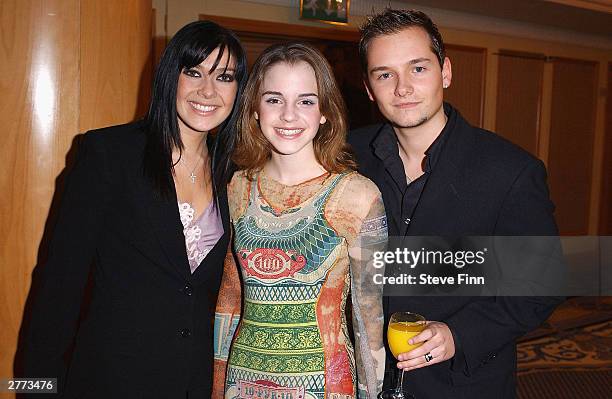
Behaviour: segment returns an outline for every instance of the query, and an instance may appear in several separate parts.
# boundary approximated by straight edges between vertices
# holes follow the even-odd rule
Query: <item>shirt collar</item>
[[[399,154],[398,153],[399,148],[398,145],[397,138],[394,131],[392,126],[388,123],[384,123],[381,127],[378,132],[378,133],[372,142],[372,146],[377,157],[384,161],[385,160]]]
[[[396,135],[394,129],[388,122],[381,126],[377,135],[372,142],[372,146],[374,150],[375,155],[386,164],[395,163],[396,159],[401,161],[399,157],[399,149]],[[426,158],[425,172],[430,172],[435,167],[444,146],[456,124],[457,116],[456,110],[449,103],[443,103],[444,111],[447,118],[447,122],[438,136],[425,152]]]
[[[425,152],[426,158],[426,172],[430,172],[434,168],[438,161],[443,148],[449,137],[456,125],[457,113],[453,107],[446,103],[444,103],[444,111],[447,118],[447,121],[443,129],[430,146]]]

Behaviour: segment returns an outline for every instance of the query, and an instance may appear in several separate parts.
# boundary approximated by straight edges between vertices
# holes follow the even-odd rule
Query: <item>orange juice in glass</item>
[[[407,342],[412,338],[417,335],[425,329],[426,325],[426,321],[424,317],[416,313],[404,312],[397,312],[391,316],[387,330],[387,339],[389,348],[396,359],[400,353],[408,352],[422,345],[422,343],[412,345]],[[403,382],[404,370],[402,369],[398,378],[396,388],[385,390],[378,395],[378,399],[404,399],[415,398],[410,394],[403,391]]]
[[[424,321],[402,321],[390,322],[387,331],[387,337],[390,349],[396,360],[400,353],[408,352],[423,344],[421,343],[412,345],[408,343],[409,339],[417,335],[425,329],[425,322]]]

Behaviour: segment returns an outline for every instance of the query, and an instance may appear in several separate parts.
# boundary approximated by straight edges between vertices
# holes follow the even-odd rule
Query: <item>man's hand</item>
[[[407,371],[428,366],[445,361],[452,358],[455,354],[455,346],[453,337],[449,328],[445,323],[434,321],[428,321],[425,329],[420,333],[409,340],[409,344],[415,344],[423,342],[421,346],[410,351],[399,355],[397,367]],[[434,357],[428,363],[425,358],[426,353]]]

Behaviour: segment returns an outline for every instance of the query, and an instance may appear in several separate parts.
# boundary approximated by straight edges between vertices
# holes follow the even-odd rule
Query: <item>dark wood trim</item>
[[[486,96],[487,76],[488,48],[483,48],[481,49],[483,56],[483,60],[481,82],[482,80],[481,93],[480,116],[480,127],[484,129],[485,112]]]
[[[604,152],[602,166],[602,174],[600,194],[599,235],[612,235],[612,173],[609,166],[612,164],[612,62],[608,62],[608,77],[606,95],[606,114],[604,130]]]
[[[484,53],[486,56],[487,48],[481,47],[477,47],[464,45],[460,45],[449,43],[444,43],[445,49],[452,49],[464,51],[480,53]]]
[[[594,60],[576,59],[574,58],[564,57],[550,56],[552,57],[548,57],[548,61],[555,62],[563,62],[572,64],[585,65],[592,65],[596,67],[597,69],[599,62],[600,61]],[[598,76],[598,74],[595,75]]]
[[[355,29],[341,29],[334,26],[329,28],[305,26],[305,25],[281,23],[276,22],[262,21],[228,17],[199,14],[199,20],[210,20],[236,32],[243,32],[265,34],[272,34],[278,36],[283,36],[281,32],[286,32],[286,37],[297,37],[311,39],[319,39],[349,42],[358,42],[360,37],[359,32]]]
[[[531,59],[536,60],[547,61],[549,57],[544,54],[519,51],[503,49],[500,49],[498,53],[493,53],[493,55],[509,57],[520,58]]]

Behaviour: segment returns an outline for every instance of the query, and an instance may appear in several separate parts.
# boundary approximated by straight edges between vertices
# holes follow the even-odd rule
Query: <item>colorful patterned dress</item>
[[[285,186],[260,173],[250,182],[242,172],[236,175],[229,186],[230,212],[235,231],[234,250],[242,277],[243,309],[240,319],[240,283],[234,262],[226,262],[226,271],[217,308],[215,333],[216,359],[224,363],[231,342],[225,378],[225,398],[287,398],[297,399],[374,397],[381,387],[384,367],[384,351],[382,341],[382,288],[372,283],[372,274],[382,272],[373,268],[364,249],[381,249],[386,240],[386,220],[380,194],[374,184],[356,172],[344,174],[327,174],[295,186]],[[354,338],[350,337],[347,326],[345,306],[351,291]]]

